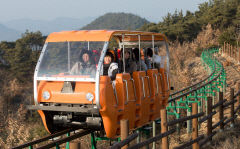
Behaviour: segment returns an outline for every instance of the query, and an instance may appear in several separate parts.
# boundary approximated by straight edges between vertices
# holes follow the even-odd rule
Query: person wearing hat
[[[115,61],[114,63],[114,55],[111,53],[113,52],[107,51],[105,56],[104,59],[104,63],[101,70],[101,75],[106,75],[110,77],[112,81],[115,80],[116,76],[116,75],[118,72],[118,65]]]
[[[96,70],[94,63],[93,65],[90,59],[91,57],[91,53],[87,50],[83,50],[81,53],[79,58],[80,60],[79,62],[75,63],[70,72],[70,74],[77,75],[94,75],[95,73],[95,68]]]

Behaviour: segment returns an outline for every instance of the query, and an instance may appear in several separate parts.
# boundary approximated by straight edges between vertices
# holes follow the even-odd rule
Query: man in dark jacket
[[[125,61],[125,73],[131,73],[131,74],[135,71],[137,71],[137,67],[136,62],[134,62],[131,58],[131,54],[129,49],[125,49],[124,55]],[[121,69],[120,72],[123,72],[124,70],[123,64],[123,60],[121,60],[119,64],[119,68]],[[123,52],[123,51],[124,50],[120,51]],[[123,53],[122,56],[123,58]]]

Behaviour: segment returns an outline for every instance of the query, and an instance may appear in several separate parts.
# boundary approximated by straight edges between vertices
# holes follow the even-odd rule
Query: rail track
[[[82,130],[76,128],[74,129],[70,129],[64,130],[60,132],[55,133],[39,139],[27,143],[11,148],[14,149],[20,149],[28,147],[31,149],[33,149],[34,146],[46,142],[44,145],[36,147],[36,149],[45,149],[53,147],[60,148],[59,146],[64,143],[68,143],[66,145],[66,149],[69,149],[69,141],[82,137],[86,135],[94,132],[96,130],[92,129],[88,129]],[[54,141],[48,142],[46,141],[52,140]],[[59,139],[56,139],[57,138]]]

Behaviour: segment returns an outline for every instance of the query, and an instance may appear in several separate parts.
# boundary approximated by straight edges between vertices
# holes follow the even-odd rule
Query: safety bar
[[[141,77],[142,83],[143,95],[145,99],[146,94],[145,96],[145,90],[144,79],[143,81],[144,77]]]
[[[142,78],[141,76],[143,89],[144,97],[145,98],[146,97],[145,90],[145,84],[143,79],[146,78],[148,79],[149,93],[148,99],[149,98],[151,97],[151,92],[150,81],[148,76],[143,76]]]
[[[160,81],[163,88],[163,83],[162,85],[163,81],[161,73],[158,73],[159,77],[160,75]],[[159,93],[162,94],[163,94],[163,92]]]
[[[157,96],[159,92],[158,79],[157,74],[154,74],[155,78],[157,91]]]
[[[112,82],[112,86],[114,91],[114,95],[115,95],[117,106],[118,104],[118,98],[115,84],[113,83],[115,82]]]
[[[136,97],[137,99],[136,95],[136,91],[135,82],[133,78],[129,79],[132,81],[134,90],[134,100],[130,100],[132,101],[136,101]]]
[[[127,80],[123,79],[123,82],[125,82],[126,88],[126,92],[127,96],[126,94],[127,98],[127,101],[124,103],[127,104],[129,99],[128,92],[128,85]]]
[[[166,71],[165,73],[167,77],[168,90],[169,91],[170,90],[169,83],[168,73]]]
[[[148,83],[149,91],[149,98],[150,98],[152,93],[150,85],[150,81],[149,76],[143,76],[146,77],[148,79]]]

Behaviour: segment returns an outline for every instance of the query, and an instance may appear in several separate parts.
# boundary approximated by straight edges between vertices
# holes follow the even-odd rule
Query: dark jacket
[[[125,60],[125,72],[128,73],[134,73],[132,72],[137,71],[137,66],[135,61],[133,61],[129,58],[130,59]],[[124,70],[123,65],[123,61],[121,60],[119,64],[120,72],[123,72]]]

